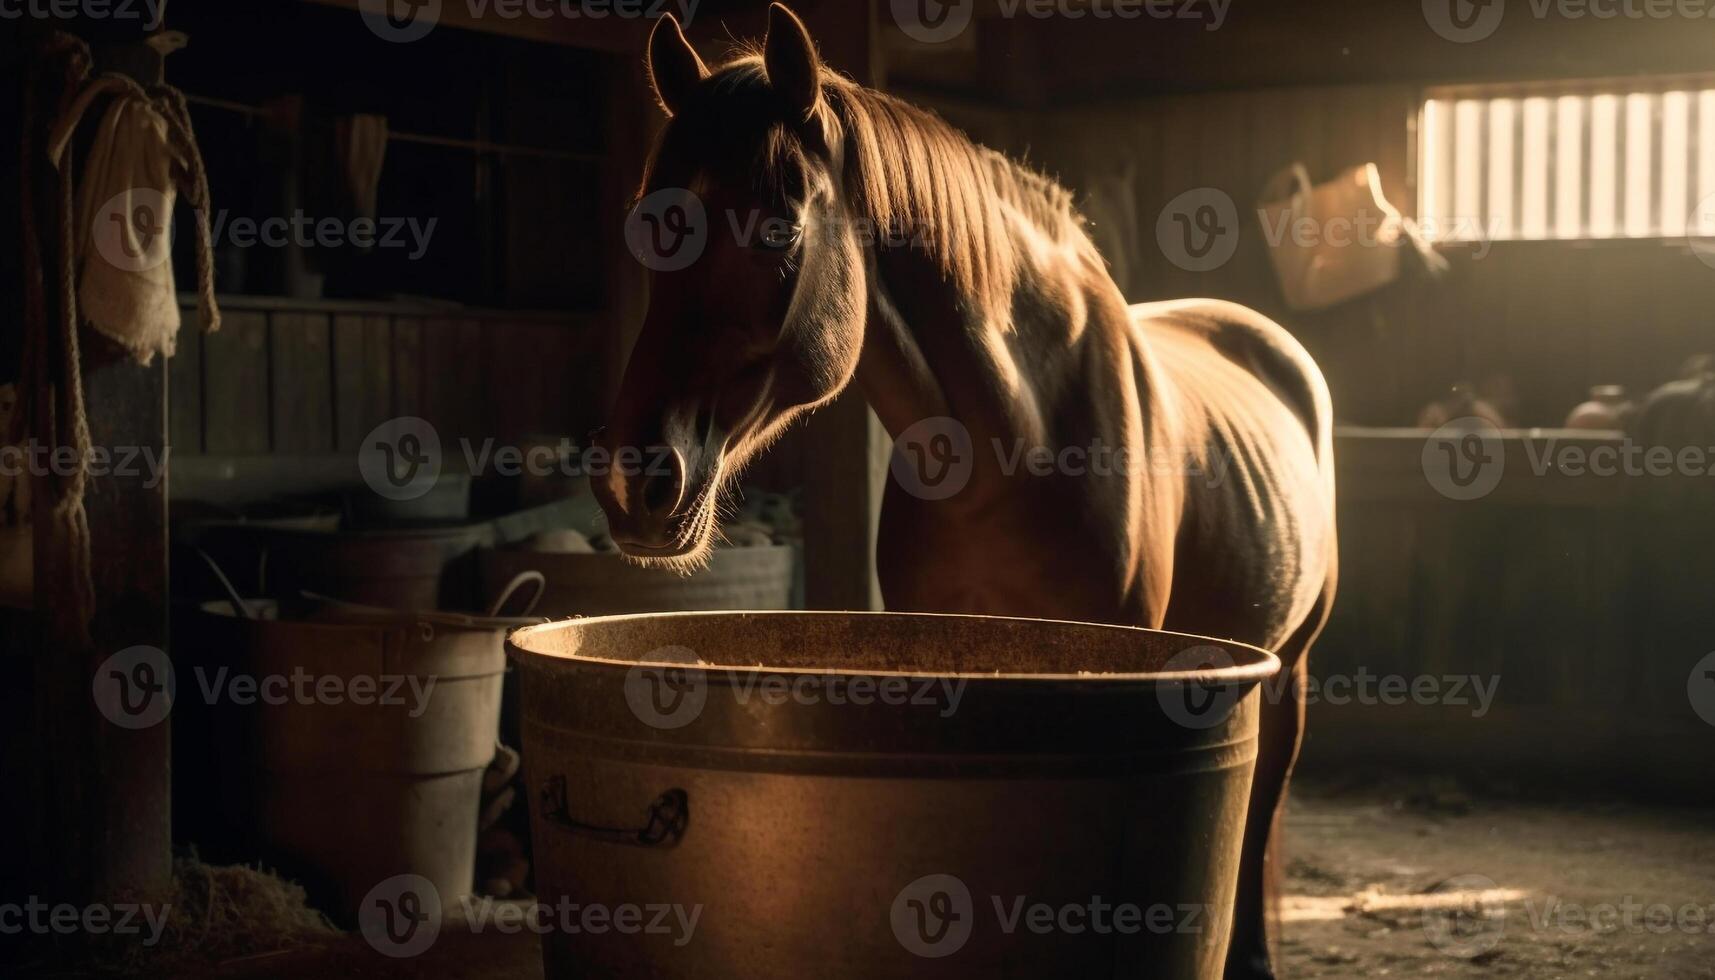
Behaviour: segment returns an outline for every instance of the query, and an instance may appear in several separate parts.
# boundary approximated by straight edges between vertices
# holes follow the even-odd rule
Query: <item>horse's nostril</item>
[[[652,514],[667,514],[676,506],[678,498],[677,481],[673,476],[667,475],[646,476],[642,492],[642,500],[645,510]]]
[[[683,455],[676,449],[663,446],[663,452],[649,463],[650,467],[645,473],[640,490],[640,499],[645,512],[657,516],[670,516],[676,512],[682,502],[685,480],[685,464]]]

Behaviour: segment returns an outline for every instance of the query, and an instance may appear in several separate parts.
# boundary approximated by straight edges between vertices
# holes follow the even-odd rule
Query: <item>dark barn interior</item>
[[[1715,977],[1715,3],[1681,0],[481,0],[0,0],[7,147],[0,275],[0,768],[10,779],[0,852],[0,970],[23,977],[1168,977]]]

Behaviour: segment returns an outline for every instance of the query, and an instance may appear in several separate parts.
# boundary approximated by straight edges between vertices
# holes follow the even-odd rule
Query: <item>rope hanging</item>
[[[215,297],[207,177],[182,93],[164,83],[146,89],[131,78],[110,72],[91,80],[93,59],[86,41],[56,31],[45,40],[26,80],[25,132],[21,165],[25,272],[27,282],[25,360],[29,390],[33,391],[27,429],[47,446],[67,445],[76,458],[70,473],[50,483],[53,578],[70,580],[71,606],[61,614],[86,644],[96,603],[90,530],[86,506],[92,439],[84,395],[78,297],[78,242],[75,200],[77,180],[71,138],[87,109],[101,96],[141,99],[162,117],[187,174],[176,182],[195,215],[199,318],[205,330],[218,330],[220,319]],[[58,254],[50,270],[37,219],[39,179],[56,180]],[[53,113],[54,125],[45,135],[40,128],[44,85],[57,70],[58,94]],[[51,274],[56,315],[50,329],[48,289]],[[33,142],[46,136],[46,146]]]

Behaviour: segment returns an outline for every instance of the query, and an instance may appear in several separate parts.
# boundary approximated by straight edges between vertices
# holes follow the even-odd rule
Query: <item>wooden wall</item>
[[[369,430],[392,417],[419,415],[435,425],[443,440],[494,438],[504,444],[535,434],[583,436],[600,416],[607,338],[594,317],[567,314],[403,312],[383,304],[234,299],[224,309],[224,326],[214,334],[181,333],[179,353],[170,360],[171,445],[177,454],[302,456],[353,453]]]
[[[1715,347],[1706,312],[1715,305],[1715,272],[1679,242],[1497,243],[1485,251],[1449,250],[1453,273],[1438,282],[1407,282],[1325,312],[1296,314],[1284,308],[1254,205],[1268,178],[1298,160],[1318,182],[1366,161],[1376,163],[1388,199],[1409,215],[1415,209],[1413,130],[1421,89],[1409,84],[1285,88],[1149,98],[1085,108],[1024,113],[921,97],[983,142],[1010,151],[1079,190],[1132,166],[1141,272],[1130,293],[1134,301],[1199,296],[1226,298],[1254,306],[1290,328],[1324,367],[1342,423],[1402,426],[1455,381],[1509,373],[1519,392],[1521,425],[1557,425],[1594,383],[1623,383],[1639,395],[1670,378],[1687,355]],[[1203,273],[1183,271],[1165,258],[1156,242],[1156,221],[1164,206],[1182,191],[1213,187],[1232,196],[1245,227],[1237,251],[1223,267]]]
[[[1693,668],[1708,655],[1715,632],[1715,605],[1707,600],[1707,584],[1715,570],[1715,517],[1706,508],[1708,476],[1595,476],[1530,465],[1553,449],[1618,447],[1617,436],[1555,432],[1496,440],[1505,470],[1493,491],[1477,500],[1455,501],[1438,494],[1424,477],[1421,432],[1348,429],[1337,441],[1342,583],[1332,619],[1311,657],[1311,675],[1319,679],[1369,677],[1433,678],[1453,695],[1443,678],[1478,678],[1494,687],[1493,705],[1478,706],[1468,685],[1453,697],[1401,703],[1315,702],[1305,752],[1306,766],[1334,774],[1348,765],[1379,764],[1397,771],[1458,771],[1540,782],[1598,782],[1611,789],[1708,801],[1715,798],[1715,756],[1683,747],[1710,744],[1715,733],[1696,716],[1687,694]]]

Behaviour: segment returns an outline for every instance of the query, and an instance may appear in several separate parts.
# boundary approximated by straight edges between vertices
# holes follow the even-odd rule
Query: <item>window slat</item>
[[[1432,91],[1424,102],[1419,129],[1419,213],[1431,238],[1447,241],[1493,239],[1559,239],[1715,236],[1715,76],[1704,75],[1616,82],[1570,82],[1519,87],[1471,86]]]

